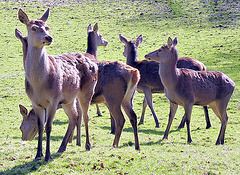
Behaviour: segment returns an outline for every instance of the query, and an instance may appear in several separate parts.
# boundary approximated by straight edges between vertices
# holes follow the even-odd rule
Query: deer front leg
[[[184,128],[185,123],[186,121],[186,117],[184,113],[184,117],[183,115],[180,125],[178,127],[179,129]]]
[[[57,105],[54,105],[50,107],[48,111],[47,109],[46,112],[47,120],[45,128],[46,134],[46,139],[47,143],[46,144],[46,148],[45,161],[47,161],[51,159],[52,159],[52,157],[50,151],[50,136],[52,128],[52,125],[53,119],[57,109]]]
[[[157,117],[153,108],[152,93],[150,89],[144,89],[143,91],[145,95],[145,97],[147,101],[147,103],[149,107],[150,108],[154,118],[156,126],[157,128],[161,127],[159,125],[159,121]]]
[[[187,131],[188,138],[187,141],[189,143],[193,142],[192,141],[190,131],[190,122],[192,110],[192,106],[193,105],[189,104],[184,106],[186,119]]]
[[[110,113],[111,121],[111,134],[114,134],[115,136],[116,132],[116,126],[115,121],[111,114]]]
[[[38,133],[39,137],[38,138],[38,142],[37,153],[34,160],[36,161],[41,160],[42,155],[43,157],[42,148],[43,132],[44,125],[45,111],[44,109],[40,109],[36,107],[35,106],[34,110],[38,118],[38,131],[39,129]]]
[[[96,104],[97,114],[98,116],[102,116],[101,110],[100,109],[98,105],[99,104]]]
[[[211,123],[210,120],[207,106],[203,106],[204,110],[206,123],[207,125],[206,124],[206,129],[209,129],[211,127]]]
[[[171,125],[176,113],[177,109],[178,109],[178,105],[171,102],[170,103],[170,111],[169,115],[168,124],[166,128],[165,133],[162,140],[167,139],[168,139],[168,136]]]

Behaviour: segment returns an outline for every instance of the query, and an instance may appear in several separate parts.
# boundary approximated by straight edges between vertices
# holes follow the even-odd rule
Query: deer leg
[[[112,115],[110,115],[111,119],[111,134],[116,134],[116,126],[115,121]]]
[[[79,92],[78,98],[81,105],[82,113],[83,113],[83,117],[85,125],[86,141],[85,146],[86,150],[90,150],[91,148],[91,146],[89,136],[89,115],[88,113],[92,97],[94,93],[94,91],[97,81],[96,82],[86,89],[84,90],[80,93]]]
[[[145,97],[145,96],[144,94],[143,106],[142,110],[142,114],[139,122],[138,125],[144,124],[144,117],[147,105],[147,101]]]
[[[211,123],[210,120],[207,106],[203,106],[205,115],[206,125],[206,129],[209,129],[211,127]]]
[[[170,103],[170,110],[168,122],[167,129],[166,127],[165,133],[163,137],[163,141],[165,139],[168,139],[168,136],[171,125],[176,113],[178,106],[178,105],[171,102]]]
[[[223,144],[224,144],[224,140],[225,132],[227,124],[228,118],[226,110],[227,108],[227,104],[229,100],[230,99],[226,99],[221,101],[215,102],[215,106],[210,106],[213,110],[214,112],[220,120],[221,122],[221,127],[218,138],[216,142],[216,145]]]
[[[76,145],[81,146],[81,130],[82,118],[82,114],[83,116],[81,106],[79,101],[77,98],[77,105],[78,117],[76,125],[77,127],[77,140]]]
[[[112,107],[108,105],[109,110],[115,121],[116,125],[116,132],[113,144],[113,147],[116,148],[118,147],[119,142],[122,131],[125,121],[123,114],[122,115],[120,104],[119,106],[117,105],[112,106]]]
[[[140,150],[139,140],[138,137],[137,122],[137,116],[132,107],[131,102],[129,103],[124,103],[122,104],[123,108],[125,111],[130,120],[130,122],[132,126],[134,134],[135,142],[135,148],[136,150]]]
[[[154,118],[155,122],[157,128],[159,128],[159,122],[157,117],[153,108],[152,95],[152,91],[151,93],[150,89],[144,89],[143,91],[145,95],[145,97],[147,101],[149,108],[150,108]]]
[[[60,153],[64,152],[66,150],[67,144],[71,138],[72,134],[73,136],[75,126],[77,122],[78,117],[78,113],[75,103],[75,101],[71,102],[73,103],[68,104],[64,104],[62,105],[65,112],[69,119],[68,129],[67,130],[60,147],[58,151]]]
[[[186,105],[185,107],[184,105],[186,119],[187,131],[187,133],[188,137],[187,142],[190,143],[192,142],[190,130],[190,124],[192,109],[192,105]]]
[[[97,111],[97,115],[100,116],[102,116],[101,110],[100,109],[97,103],[96,105]]]
[[[47,118],[45,129],[46,133],[46,139],[47,143],[46,144],[46,148],[45,161],[49,161],[47,160],[52,159],[52,157],[50,151],[50,136],[52,128],[52,125],[53,119],[57,109],[57,105],[54,105],[52,106],[46,110],[46,114]]]
[[[180,125],[178,127],[179,129],[184,128],[184,127],[186,120],[186,115],[184,113],[184,117],[183,115]]]
[[[35,112],[38,118],[38,135],[39,133],[38,142],[37,153],[34,160],[36,161],[41,160],[42,155],[43,157],[42,148],[43,132],[44,128],[45,118],[45,111],[44,109],[40,109],[36,107],[34,109],[34,105],[33,107]]]

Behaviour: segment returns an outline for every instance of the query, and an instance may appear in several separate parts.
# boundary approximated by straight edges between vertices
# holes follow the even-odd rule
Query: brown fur
[[[27,26],[28,34],[27,41],[28,41],[25,65],[26,91],[32,103],[33,108],[38,118],[38,127],[39,133],[37,154],[35,158],[36,160],[41,159],[42,153],[42,141],[43,127],[46,119],[45,129],[47,136],[47,140],[45,160],[47,161],[51,158],[50,149],[50,136],[53,118],[56,112],[59,102],[61,104],[69,118],[69,126],[60,148],[59,147],[59,152],[63,152],[66,148],[67,142],[72,135],[72,131],[77,122],[81,123],[81,119],[82,113],[84,118],[86,133],[86,149],[89,150],[91,146],[89,140],[88,119],[89,121],[88,110],[96,82],[98,66],[81,54],[65,54],[57,56],[50,56],[47,54],[45,46],[51,44],[52,38],[49,34],[49,28],[45,23],[49,15],[49,9],[45,12],[41,18],[37,20],[30,20],[26,14],[22,9],[19,9],[18,14],[19,20]],[[77,105],[77,98],[78,98],[81,105]],[[80,128],[78,128],[78,133],[80,132]]]
[[[214,112],[221,121],[222,125],[220,131],[216,144],[224,144],[224,139],[226,127],[228,119],[227,112],[226,112],[228,103],[230,99],[235,87],[235,83],[228,77],[224,74],[220,72],[216,71],[196,71],[185,69],[178,69],[176,66],[178,58],[178,53],[176,48],[177,42],[177,37],[173,41],[169,36],[168,44],[163,46],[159,49],[150,53],[145,56],[146,58],[160,62],[159,67],[159,74],[161,78],[163,84],[165,88],[164,90],[166,95],[170,102],[170,107],[169,120],[163,139],[167,139],[171,125],[177,109],[179,105],[183,106],[185,110],[188,138],[188,143],[192,142],[190,131],[190,123],[192,108],[193,105],[200,105],[204,106],[208,105],[212,108]]]
[[[139,36],[135,41],[133,40],[127,40],[123,35],[119,34],[120,39],[125,45],[125,49],[123,53],[124,56],[127,57],[127,64],[132,66],[136,68],[140,71],[141,77],[140,82],[139,82],[137,87],[137,91],[141,93],[144,93],[145,95],[143,102],[143,106],[141,118],[139,124],[139,125],[144,123],[144,116],[147,104],[151,110],[155,121],[156,127],[159,127],[159,121],[157,117],[153,108],[152,95],[152,93],[164,93],[164,87],[161,81],[161,79],[159,75],[159,65],[157,62],[144,60],[140,61],[138,59],[138,46],[141,44],[142,40],[142,35]],[[187,57],[183,57],[178,60],[178,67],[180,68],[182,67],[197,70],[206,70],[206,68],[204,64],[197,60],[192,58]],[[205,116],[207,125],[206,129],[211,127],[210,119],[209,119],[207,107],[204,107]],[[184,126],[185,122],[185,118],[184,116],[179,126],[179,128],[185,127]]]

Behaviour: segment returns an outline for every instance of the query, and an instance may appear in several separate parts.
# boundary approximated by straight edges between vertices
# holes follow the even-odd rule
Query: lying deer
[[[159,71],[159,63],[158,63],[154,61],[149,61],[145,60],[141,61],[138,60],[138,47],[142,42],[143,39],[141,34],[135,41],[130,40],[126,40],[128,39],[119,33],[120,40],[124,43],[125,48],[123,54],[127,59],[127,64],[138,69],[140,72],[141,77],[140,82],[139,82],[137,87],[137,91],[144,94],[143,106],[141,118],[139,124],[144,124],[144,116],[147,104],[151,110],[155,121],[156,127],[159,127],[159,121],[157,117],[153,108],[152,93],[164,93],[164,87],[161,81],[161,79],[158,73]],[[177,67],[180,68],[186,68],[196,70],[198,71],[203,70],[205,71],[206,69],[205,65],[199,61],[195,59],[187,57],[181,57],[177,62]],[[208,110],[206,106],[204,106],[205,117],[207,125],[206,127],[207,129],[211,127],[210,118],[209,120]],[[185,123],[185,116],[183,116],[182,120],[179,126],[179,128],[183,128]]]
[[[169,36],[167,44],[162,46],[161,48],[146,55],[145,54],[145,58],[159,62],[159,74],[161,79],[164,86],[164,91],[166,95],[170,102],[170,110],[168,123],[163,139],[168,139],[168,136],[171,125],[179,104],[180,105],[183,106],[185,111],[187,130],[188,138],[187,140],[190,144],[192,141],[190,133],[190,122],[192,109],[193,105],[199,105],[204,106],[209,105],[220,120],[221,122],[221,127],[219,135],[215,145],[224,144],[224,139],[226,127],[228,119],[227,112],[226,112],[228,103],[231,97],[235,87],[235,83],[228,77],[224,74],[220,72],[216,71],[195,71],[188,69],[180,69],[176,67],[178,59],[178,52],[176,47],[177,43],[177,37],[173,41]]]
[[[47,138],[45,161],[51,160],[50,145],[50,136],[53,118],[60,103],[69,119],[69,123],[68,128],[58,152],[61,152],[65,150],[68,141],[77,122],[79,127],[81,124],[82,114],[85,122],[86,140],[85,149],[90,150],[91,145],[89,139],[89,133],[88,124],[89,120],[88,111],[97,81],[97,73],[98,69],[97,65],[81,53],[73,53],[54,56],[47,55],[46,46],[51,44],[53,39],[49,33],[49,27],[46,23],[49,15],[49,7],[45,12],[42,17],[36,20],[32,19],[29,19],[28,15],[21,9],[18,10],[18,17],[21,22],[26,25],[28,31],[27,42],[27,50],[25,64],[25,86],[26,92],[30,99],[35,113],[38,119],[38,146],[35,160],[41,159],[42,155],[42,147],[43,129],[45,121],[46,121],[45,129]],[[78,97],[80,105],[76,106]]]
[[[95,93],[92,99],[92,104],[104,103],[108,108],[110,112],[114,119],[114,123],[116,126],[116,133],[113,145],[114,147],[118,147],[120,137],[125,120],[123,115],[121,111],[121,105],[130,119],[131,125],[132,123],[135,139],[135,149],[140,149],[139,144],[137,130],[137,117],[132,107],[132,99],[138,82],[140,78],[139,71],[125,64],[118,61],[96,61],[94,55],[96,55],[97,47],[94,46],[98,43],[94,42],[90,44],[89,38],[93,37],[97,37],[97,31],[88,26],[88,51],[92,49],[92,55],[88,53],[84,54],[92,60],[97,63],[99,69],[98,74],[98,81],[95,89]],[[21,127],[24,126],[25,130],[22,130],[22,134],[28,136],[29,139],[33,139],[36,134],[33,130],[37,128],[37,123],[34,119],[34,111],[32,110],[28,113],[26,108],[20,105],[20,111],[23,116],[23,121]],[[91,41],[98,41],[95,39],[91,39]],[[80,140],[80,135],[76,137]],[[71,138],[67,141],[71,142]],[[28,133],[32,133],[29,136]],[[26,38],[22,36],[21,38]],[[28,46],[23,46],[24,48]],[[25,42],[22,42],[23,45]],[[22,54],[25,55],[25,53]]]

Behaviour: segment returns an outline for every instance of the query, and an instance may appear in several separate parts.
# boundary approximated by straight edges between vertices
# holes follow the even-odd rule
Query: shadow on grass
[[[42,157],[42,159],[38,161],[33,160],[29,162],[26,162],[20,165],[18,165],[12,168],[8,168],[10,169],[4,171],[0,171],[0,175],[4,175],[7,174],[5,175],[14,174],[30,174],[35,172],[39,170],[38,169],[42,166],[47,164],[57,158],[61,156],[61,153],[56,153],[52,154],[53,159],[49,161],[48,162],[44,161],[44,157]]]
[[[167,144],[186,145],[184,144],[198,145],[195,143],[187,143],[187,136],[186,138],[186,142],[173,142],[166,140],[162,140],[162,138],[159,139],[161,140],[154,142],[155,141],[143,142],[140,141],[140,145],[143,146],[159,145],[160,146]],[[153,135],[163,136],[165,132],[164,131],[160,131],[148,129],[147,130],[139,129],[138,128],[138,133],[141,133]],[[119,146],[119,148],[127,147],[132,146],[134,146],[134,142],[132,141],[128,141],[130,142],[125,143],[124,142],[122,146]],[[182,129],[184,129],[185,128],[178,129],[180,128],[176,128],[169,131],[169,136],[171,133],[178,132]],[[124,127],[123,132],[132,132],[133,134],[133,130],[132,127],[128,127],[130,128],[125,128]],[[101,129],[107,130],[111,131],[111,127],[103,126],[105,127],[101,127]],[[193,132],[198,130],[200,129],[195,129],[193,130],[190,131]]]

